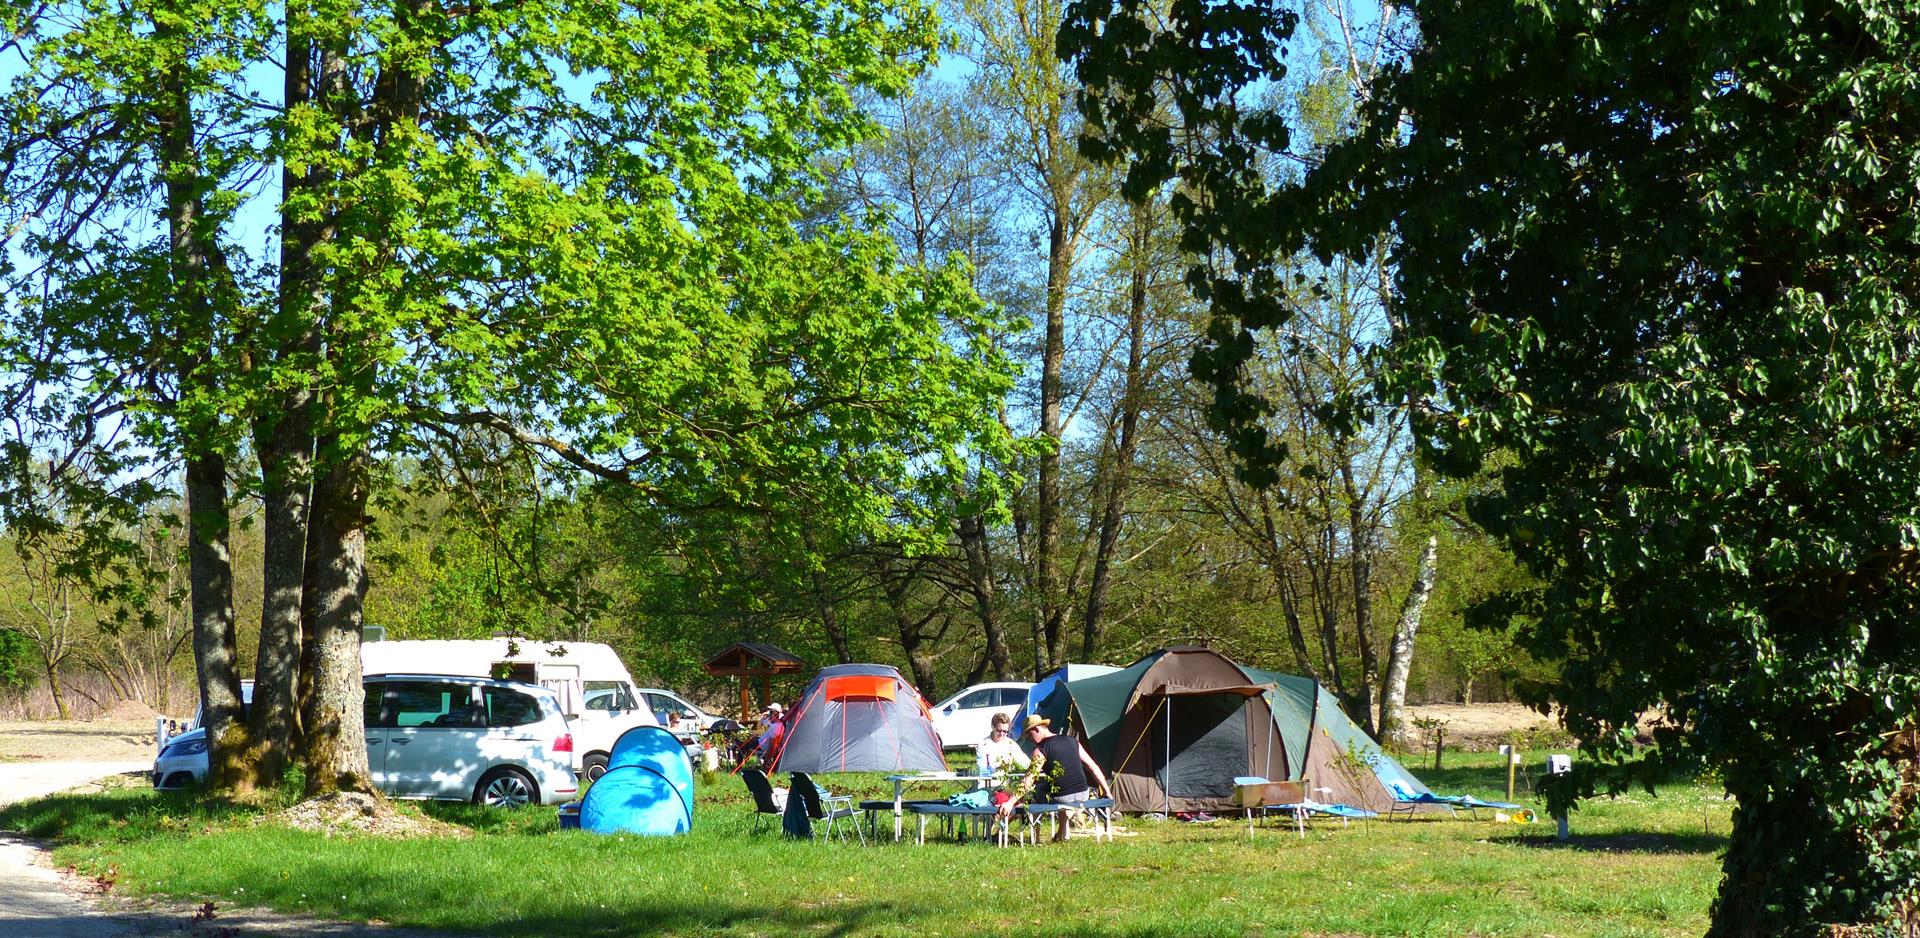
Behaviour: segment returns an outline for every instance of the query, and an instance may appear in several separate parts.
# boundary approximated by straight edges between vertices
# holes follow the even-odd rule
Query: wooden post
[[[1436,726],[1434,740],[1434,772],[1442,771],[1442,755],[1444,748],[1444,726]]]
[[[744,674],[738,676],[740,695],[740,721],[744,726],[748,723],[752,712],[748,679]]]
[[[1517,752],[1508,751],[1507,758],[1506,800],[1510,802],[1514,799],[1515,783],[1515,767],[1519,758]]]

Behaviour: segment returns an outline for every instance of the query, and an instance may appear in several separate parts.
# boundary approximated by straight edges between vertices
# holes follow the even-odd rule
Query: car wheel
[[[588,782],[596,781],[606,773],[608,767],[609,757],[603,753],[594,753],[585,757],[582,762],[582,778]]]
[[[538,801],[538,790],[533,779],[523,771],[510,767],[499,767],[488,772],[480,781],[475,791],[474,802],[489,807],[518,808]]]

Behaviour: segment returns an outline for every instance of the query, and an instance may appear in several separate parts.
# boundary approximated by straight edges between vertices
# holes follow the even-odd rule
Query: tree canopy
[[[1825,926],[1913,925],[1920,863],[1916,704],[1919,700],[1920,449],[1913,440],[1920,376],[1913,298],[1920,293],[1920,34],[1915,4],[1449,0],[1411,3],[1419,35],[1362,102],[1352,139],[1300,157],[1312,167],[1298,186],[1266,171],[1291,145],[1280,116],[1257,102],[1260,87],[1283,78],[1295,14],[1265,3],[1175,2],[1164,19],[1136,0],[1084,0],[1061,36],[1086,81],[1094,151],[1129,161],[1134,187],[1177,178],[1189,247],[1207,254],[1192,278],[1215,317],[1194,371],[1217,388],[1215,416],[1260,475],[1285,456],[1265,438],[1270,404],[1243,383],[1243,363],[1287,312],[1274,261],[1304,249],[1326,258],[1390,245],[1396,332],[1381,360],[1380,404],[1410,400],[1425,453],[1442,470],[1464,475],[1498,450],[1513,456],[1472,510],[1538,580],[1484,610],[1501,625],[1523,614],[1522,642],[1560,667],[1532,699],[1558,708],[1593,756],[1647,778],[1670,766],[1708,764],[1740,801],[1713,928],[1716,935],[1811,934]],[[1653,747],[1635,746],[1635,719],[1659,714]],[[1175,119],[1147,120],[1163,101]]]

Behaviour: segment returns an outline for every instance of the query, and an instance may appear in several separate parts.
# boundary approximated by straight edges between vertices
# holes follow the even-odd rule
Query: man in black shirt
[[[1053,733],[1048,719],[1035,714],[1028,716],[1022,734],[1036,746],[1032,764],[1008,800],[998,806],[1001,817],[1008,817],[1044,775],[1050,802],[1070,805],[1085,803],[1092,795],[1089,779],[1098,785],[1097,789],[1103,797],[1108,795],[1109,786],[1102,770],[1075,738]],[[1061,817],[1054,838],[1055,842],[1066,840],[1069,819]]]

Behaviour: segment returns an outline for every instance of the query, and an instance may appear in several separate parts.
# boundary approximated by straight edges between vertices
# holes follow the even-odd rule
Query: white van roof
[[[588,642],[545,642],[529,639],[498,638],[475,640],[389,640],[363,642],[361,647],[363,675],[406,673],[460,674],[490,678],[493,664],[504,661],[578,666],[581,681],[623,681],[632,686],[634,681],[616,652],[607,644]],[[517,654],[509,654],[510,642],[517,642]]]

